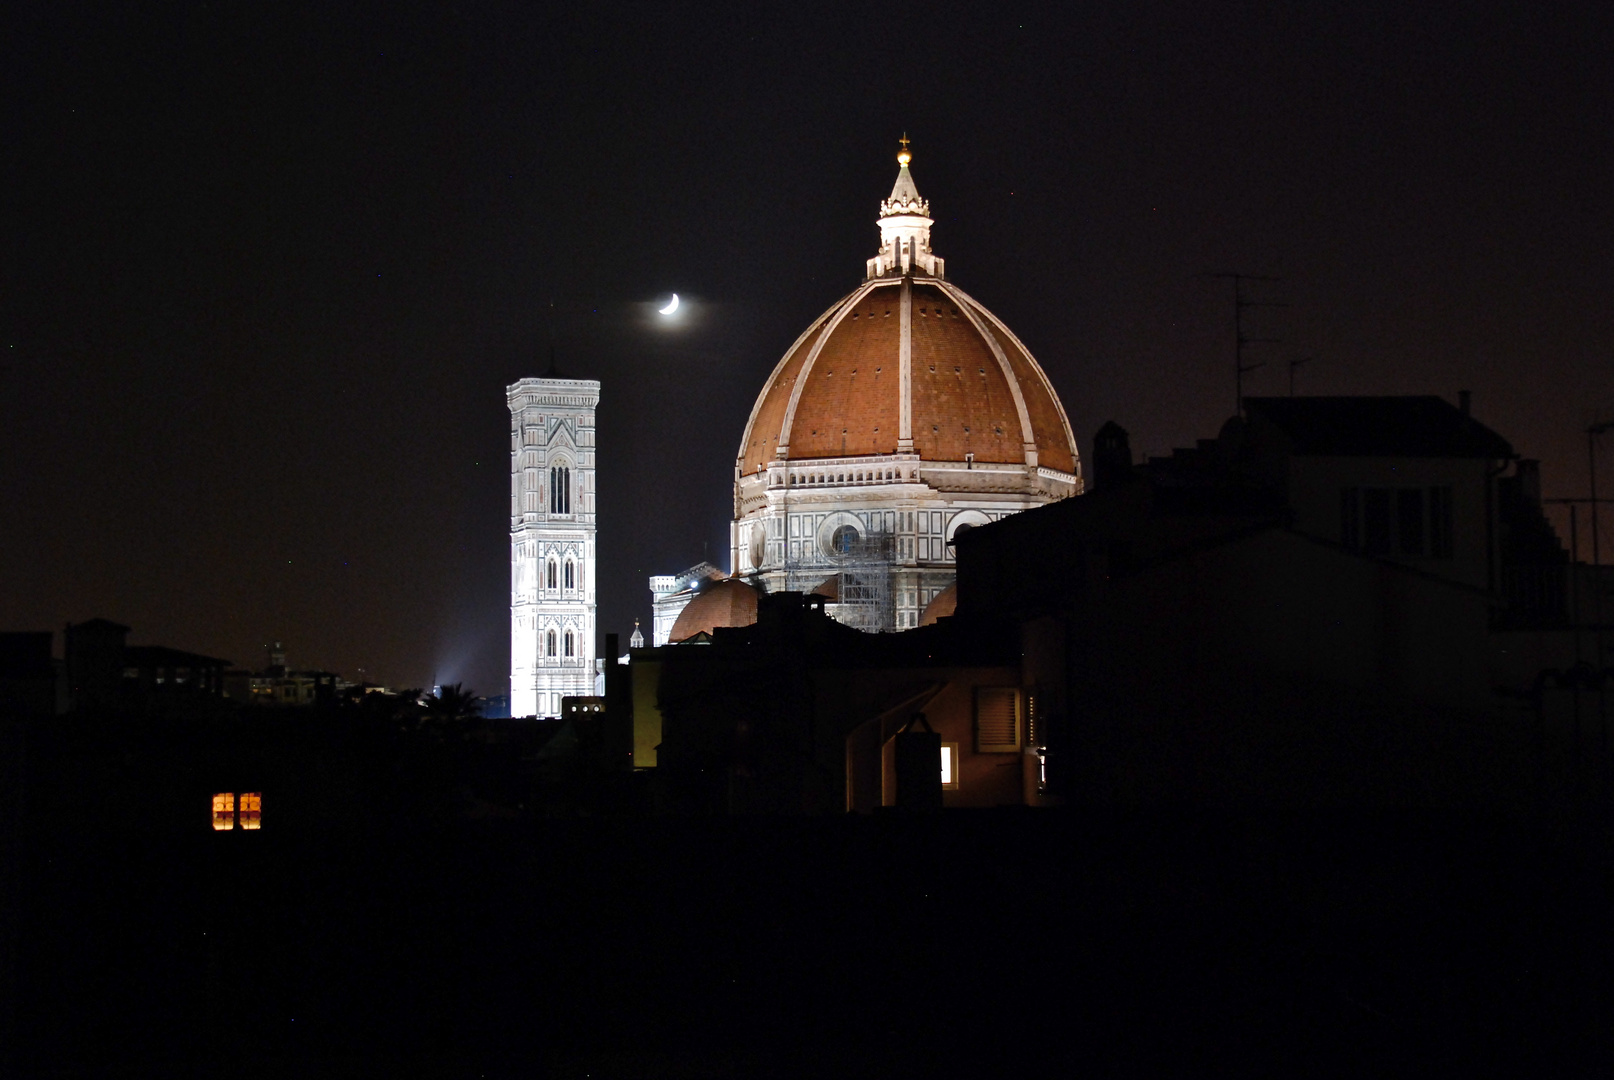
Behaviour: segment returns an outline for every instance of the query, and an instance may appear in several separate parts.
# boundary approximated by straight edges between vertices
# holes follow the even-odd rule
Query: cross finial
[[[899,141],[901,148],[897,157],[899,164],[905,167],[911,160],[911,154],[908,149],[910,141],[905,132],[904,132]]]

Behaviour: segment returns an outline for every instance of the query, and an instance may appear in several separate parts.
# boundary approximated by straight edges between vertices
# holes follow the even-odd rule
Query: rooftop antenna
[[[1297,369],[1315,358],[1311,356],[1304,357],[1293,359],[1288,362],[1289,386],[1289,396],[1295,396],[1295,374]]]
[[[1614,420],[1591,424],[1586,430],[1590,485],[1591,529],[1594,566],[1601,566],[1598,523],[1599,504],[1608,500],[1599,499],[1597,491],[1596,453],[1598,436],[1614,429]],[[1593,595],[1601,599],[1601,590],[1596,590]]]
[[[551,379],[559,377],[556,356],[555,304],[552,298],[549,304],[549,367],[544,377]]]
[[[1286,302],[1245,300],[1242,285],[1247,281],[1275,282],[1282,279],[1276,277],[1235,272],[1218,272],[1207,276],[1222,279],[1231,279],[1234,285],[1235,343],[1235,390],[1236,416],[1243,416],[1243,378],[1245,374],[1265,366],[1265,361],[1247,365],[1244,361],[1244,347],[1249,344],[1279,342],[1278,338],[1247,337],[1243,330],[1243,313],[1246,308],[1261,307],[1288,307]]]

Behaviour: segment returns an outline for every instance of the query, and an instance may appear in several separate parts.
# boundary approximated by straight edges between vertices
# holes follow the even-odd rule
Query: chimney
[[[1113,421],[1109,421],[1095,434],[1092,476],[1094,490],[1100,490],[1110,488],[1127,479],[1133,468],[1128,432]]]
[[[1471,408],[1471,392],[1467,389],[1458,391],[1458,406],[1461,413],[1465,418],[1470,416]]]
[[[1517,462],[1515,473],[1518,480],[1520,496],[1527,502],[1539,508],[1541,504],[1540,465],[1539,460],[1523,459]]]

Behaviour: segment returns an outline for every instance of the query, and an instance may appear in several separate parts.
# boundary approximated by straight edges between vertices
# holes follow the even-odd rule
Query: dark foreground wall
[[[1487,821],[1420,816],[1087,815],[1066,811],[966,811],[931,817],[540,822],[356,840],[265,832],[112,838],[39,826],[21,852],[19,992],[8,1076],[280,1077],[1209,1075],[1226,1070],[1337,1075],[1558,1075],[1608,1059],[1613,984],[1603,844]]]

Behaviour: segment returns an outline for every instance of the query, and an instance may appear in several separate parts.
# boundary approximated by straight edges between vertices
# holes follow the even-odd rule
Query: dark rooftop
[[[127,646],[124,650],[124,660],[127,665],[140,667],[175,666],[208,667],[212,666],[229,667],[230,661],[163,646]]]
[[[1501,459],[1515,456],[1508,441],[1437,395],[1385,397],[1311,397],[1245,398],[1246,411],[1252,425],[1268,424],[1284,433],[1298,455]]]

